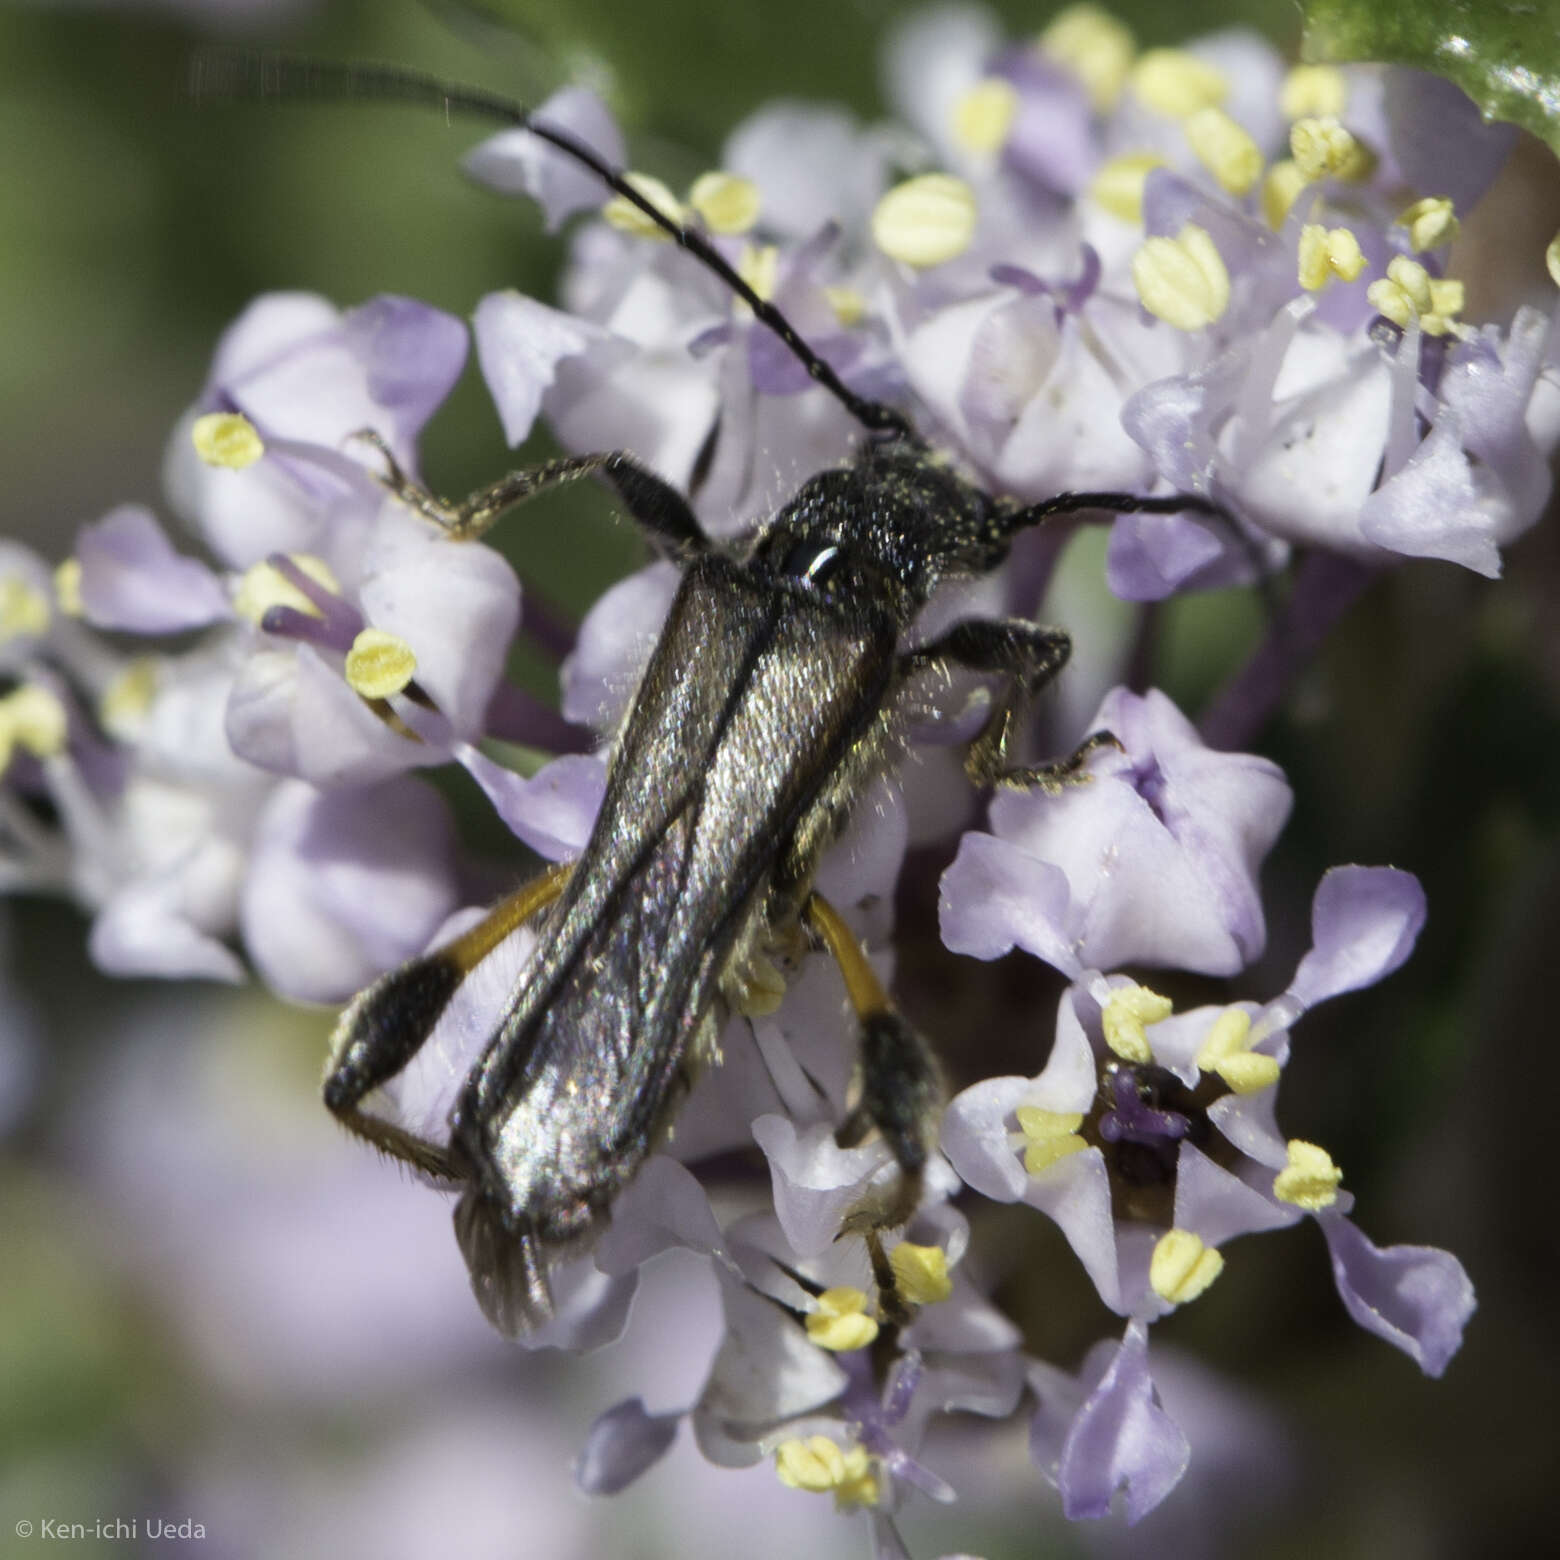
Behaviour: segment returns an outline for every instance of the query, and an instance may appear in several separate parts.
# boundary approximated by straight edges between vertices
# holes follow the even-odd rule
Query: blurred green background
[[[865,1534],[759,1474],[705,1479],[688,1457],[616,1503],[581,1504],[566,1487],[566,1465],[590,1416],[616,1397],[611,1363],[531,1360],[481,1332],[435,1200],[340,1141],[313,1102],[326,1020],[263,999],[102,981],[84,963],[82,918],[63,906],[23,904],[11,916],[7,998],[27,1004],[41,1038],[36,1094],[0,1152],[0,1553],[38,1554],[13,1523],[154,1513],[206,1523],[198,1554],[443,1553],[514,1556],[865,1553]],[[1482,1299],[1463,1352],[1439,1385],[1342,1316],[1314,1230],[1260,1242],[1201,1303],[1154,1334],[1201,1357],[1284,1427],[1286,1451],[1250,1400],[1211,1409],[1230,1444],[1208,1462],[1235,1475],[1186,1492],[1174,1527],[1064,1529],[1050,1491],[1012,1446],[1001,1500],[912,1530],[916,1555],[1229,1554],[1423,1557],[1544,1552],[1556,1512],[1553,1018],[1547,1004],[1560,937],[1560,556],[1551,519],[1513,548],[1504,582],[1425,564],[1381,582],[1349,617],[1261,743],[1296,785],[1297,811],[1266,876],[1275,950],[1248,990],[1278,990],[1305,941],[1304,908],[1320,872],[1337,861],[1394,862],[1424,878],[1432,917],[1413,963],[1382,988],[1307,1019],[1284,1095],[1288,1130],[1331,1146],[1376,1241],[1447,1245],[1469,1265]],[[408,63],[536,99],[575,73],[604,86],[629,127],[635,162],[675,175],[704,166],[742,113],[774,94],[827,98],[879,113],[875,48],[901,7],[879,0],[512,3],[508,30],[459,9],[388,3],[0,8],[0,450],[9,532],[58,557],[79,525],[126,499],[159,504],[162,444],[201,384],[216,335],[258,291],[307,287],[348,305],[388,289],[467,315],[485,291],[513,285],[546,295],[560,252],[526,208],[464,183],[453,163],[481,134],[395,110],[188,105],[180,92],[190,48],[211,38]],[[1049,1025],[1052,999],[1019,960],[970,976],[936,954],[929,901],[903,907],[926,1028],[938,1034]],[[509,547],[528,581],[578,608],[638,554],[589,497],[563,523],[515,525]],[[1159,679],[1192,710],[1226,672],[1254,619],[1248,601],[1202,597],[1163,615]],[[462,493],[507,465],[497,423],[473,370],[429,430],[423,460],[433,486]],[[1042,1356],[1070,1366],[1107,1321],[1038,1219],[996,1221],[1058,1275],[1025,1322]],[[1244,19],[1292,51],[1299,20],[1285,0],[1118,7],[1149,43]],[[52,1553],[163,1552],[139,1537],[52,1545]],[[1528,151],[1535,202],[1560,200],[1553,161]],[[1046,9],[1002,4],[1015,35],[1039,28]]]

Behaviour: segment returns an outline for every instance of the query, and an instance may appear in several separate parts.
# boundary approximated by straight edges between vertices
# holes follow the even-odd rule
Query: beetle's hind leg
[[[404,472],[383,437],[369,428],[352,436],[376,450],[384,466],[378,481],[401,502],[441,528],[454,540],[473,540],[483,535],[507,510],[551,488],[594,474],[607,483],[654,545],[678,560],[707,551],[710,543],[685,499],[677,490],[624,453],[610,452],[564,457],[510,473],[457,503],[442,499]]]
[[[901,1169],[898,1187],[886,1205],[865,1210],[864,1224],[890,1228],[907,1221],[919,1203],[926,1162],[935,1145],[942,1098],[941,1073],[930,1047],[898,1012],[872,968],[858,939],[833,906],[818,893],[810,894],[801,913],[807,929],[824,945],[839,967],[860,1026],[860,1098],[835,1135],[841,1146],[852,1146],[876,1128]]]
[[[325,1105],[344,1126],[380,1150],[437,1179],[457,1184],[466,1179],[447,1149],[362,1108],[365,1098],[404,1070],[429,1037],[453,995],[467,975],[510,934],[559,897],[568,879],[573,864],[561,864],[551,867],[493,908],[472,928],[448,944],[391,971],[360,993],[342,1013],[331,1039],[330,1060],[323,1089]]]
[[[1092,733],[1075,751],[1057,760],[1035,767],[1009,764],[1008,747],[1021,710],[1038,691],[1052,681],[1069,660],[1072,639],[1064,632],[1019,619],[997,620],[970,619],[955,624],[937,639],[900,657],[899,674],[904,678],[931,667],[945,667],[950,663],[976,672],[1005,674],[1006,682],[995,697],[991,713],[966,752],[965,768],[974,784],[983,787],[993,785],[1059,791],[1065,784],[1087,781],[1086,759],[1103,746],[1120,746],[1113,734],[1103,731]]]

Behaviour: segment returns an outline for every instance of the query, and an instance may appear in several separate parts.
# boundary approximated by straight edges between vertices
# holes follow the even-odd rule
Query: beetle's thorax
[[[944,578],[977,572],[993,565],[990,519],[993,503],[918,440],[869,441],[850,463],[812,476],[757,537],[749,556],[749,566],[775,588],[804,590],[839,602],[843,609],[859,603],[889,612],[903,628]]]

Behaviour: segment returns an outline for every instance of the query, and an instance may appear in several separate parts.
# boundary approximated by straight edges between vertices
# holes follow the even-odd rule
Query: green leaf
[[[1400,0],[1301,0],[1305,16],[1303,54],[1308,60],[1333,62],[1374,61],[1418,67],[1451,79],[1476,103],[1486,118],[1512,121],[1542,138],[1560,154],[1560,0]]]

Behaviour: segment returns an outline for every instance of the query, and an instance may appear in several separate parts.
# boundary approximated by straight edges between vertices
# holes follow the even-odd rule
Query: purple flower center
[[[1202,1105],[1171,1071],[1156,1065],[1113,1062],[1105,1069],[1095,1121],[1084,1132],[1102,1147],[1119,1194],[1135,1207],[1138,1192],[1173,1189],[1181,1142],[1186,1139],[1203,1148],[1213,1135]]]

